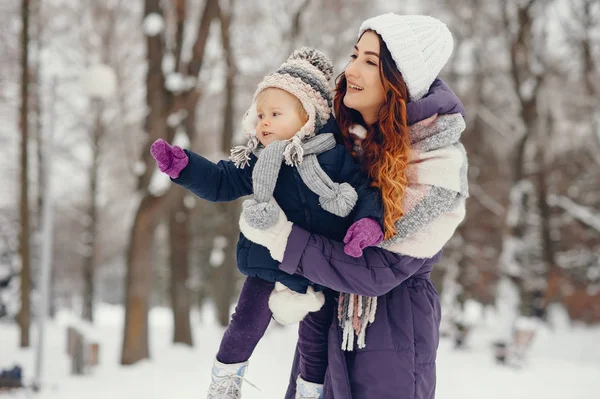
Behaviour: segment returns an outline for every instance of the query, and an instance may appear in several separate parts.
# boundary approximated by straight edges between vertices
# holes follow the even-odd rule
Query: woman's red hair
[[[379,188],[381,192],[384,209],[384,232],[385,240],[392,237],[398,232],[394,223],[404,215],[403,206],[403,199],[407,182],[405,173],[409,158],[410,144],[410,135],[407,123],[406,102],[408,95],[408,89],[384,41],[378,35],[380,46],[380,55],[379,72],[386,97],[385,102],[380,109],[378,121],[371,126],[367,126],[359,112],[345,106],[343,100],[346,93],[347,84],[344,72],[338,76],[336,84],[336,93],[334,99],[334,107],[336,118],[344,138],[345,145],[355,157],[359,158],[363,169],[369,176],[372,181],[372,186]],[[360,124],[366,127],[368,132],[366,138],[362,142],[362,153],[359,157],[354,150],[354,140],[349,133],[350,127],[355,124]]]

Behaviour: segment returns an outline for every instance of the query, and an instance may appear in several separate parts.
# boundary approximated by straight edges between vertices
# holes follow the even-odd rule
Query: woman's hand
[[[384,235],[378,222],[369,218],[364,218],[355,222],[348,230],[344,239],[344,245],[345,243],[344,252],[348,255],[357,258],[361,256],[364,248],[377,245],[383,240]]]
[[[263,230],[252,227],[246,222],[245,207],[244,205],[239,222],[241,232],[251,241],[267,248],[270,252],[272,258],[280,262],[283,260],[283,256],[287,245],[287,241],[292,229],[293,223],[289,222],[286,216],[274,199],[271,199],[271,203],[278,209],[279,213],[278,219],[275,225]],[[243,202],[246,206],[246,201],[253,201],[247,200]]]

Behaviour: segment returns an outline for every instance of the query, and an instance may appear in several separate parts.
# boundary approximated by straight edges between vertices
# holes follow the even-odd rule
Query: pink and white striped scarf
[[[468,193],[467,171],[468,165],[466,152],[460,141],[460,137],[465,128],[464,118],[459,114],[435,116],[411,126],[411,156],[406,172],[408,183],[403,201],[404,216],[396,222],[397,235],[383,242],[379,246],[393,252],[417,258],[430,258],[439,252],[451,237],[465,216],[465,203]],[[355,334],[358,348],[365,348],[366,327],[374,322],[377,305],[377,298],[344,293],[340,293],[338,309],[338,319],[343,330],[342,350],[353,350]],[[363,128],[354,126],[351,132],[360,138],[367,131]]]

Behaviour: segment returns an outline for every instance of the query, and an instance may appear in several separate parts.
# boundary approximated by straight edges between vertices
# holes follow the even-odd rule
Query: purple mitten
[[[175,179],[175,178],[179,177],[180,172],[187,166],[189,159],[187,155],[180,147],[176,146],[171,147],[165,140],[158,138],[152,145],[150,150],[151,154],[156,161],[160,171]]]
[[[382,241],[384,236],[379,223],[372,219],[366,217],[355,222],[348,230],[345,236],[344,241],[345,244],[344,251],[347,255],[358,258],[358,257],[362,256],[363,249],[367,247],[377,245]]]

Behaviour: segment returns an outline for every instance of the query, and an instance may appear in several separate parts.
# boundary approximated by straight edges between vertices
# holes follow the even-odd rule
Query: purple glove
[[[347,255],[357,258],[361,256],[364,248],[378,244],[382,241],[384,236],[381,228],[378,222],[369,218],[364,218],[355,222],[348,230],[343,240],[345,244],[344,251]]]
[[[150,150],[151,154],[156,161],[160,171],[175,179],[175,178],[179,177],[180,172],[188,165],[189,159],[187,155],[180,147],[176,146],[171,147],[165,140],[158,138],[152,145]]]

